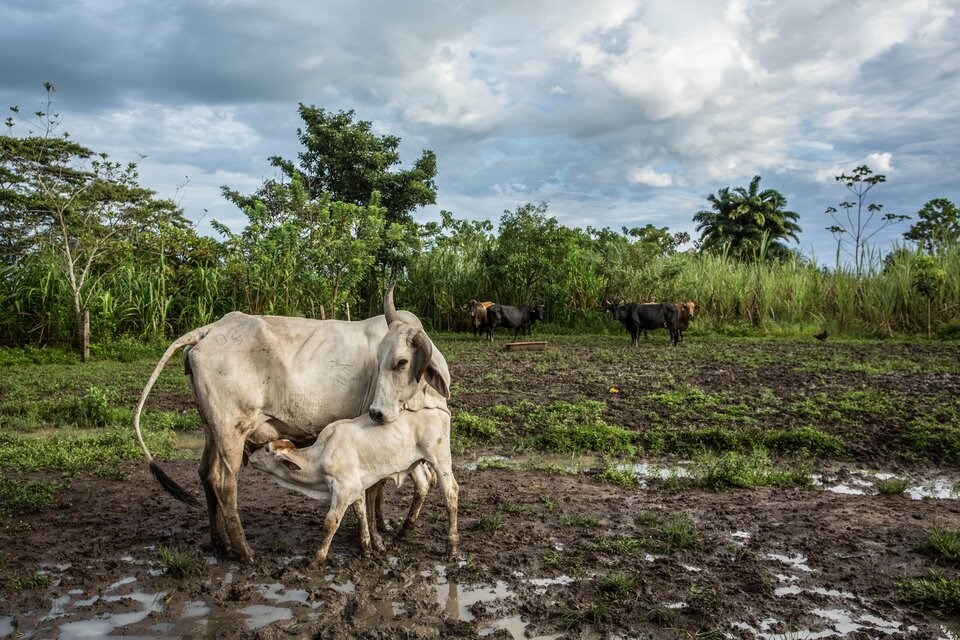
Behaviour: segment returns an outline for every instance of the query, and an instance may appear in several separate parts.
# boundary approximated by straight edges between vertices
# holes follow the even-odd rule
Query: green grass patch
[[[899,439],[897,449],[905,457],[920,457],[932,460],[953,463],[960,463],[960,425],[945,423],[930,416],[923,416],[909,421]]]
[[[566,516],[566,515],[560,518],[561,523],[565,526],[577,526],[587,528],[598,526],[600,522],[599,518],[595,516],[583,515]]]
[[[636,475],[630,470],[625,468],[613,466],[609,466],[600,473],[598,477],[604,482],[618,485],[626,487],[635,487],[639,485],[639,481]]]
[[[530,434],[521,439],[515,448],[519,451],[530,449],[563,453],[578,453],[593,452],[612,455],[617,454],[633,455],[636,451],[635,441],[636,435],[630,431],[607,423],[599,417],[607,409],[604,402],[579,399],[576,403],[557,402],[535,407],[523,419],[523,431]]]
[[[616,601],[630,595],[633,591],[635,583],[635,579],[627,573],[619,570],[615,570],[600,578],[597,584],[597,590],[604,599],[612,601]]]
[[[503,528],[505,524],[505,519],[503,515],[499,513],[495,514],[482,516],[478,522],[477,529],[488,532],[494,532]]]
[[[903,478],[895,477],[876,481],[876,487],[879,493],[883,495],[899,495],[905,492],[909,485],[909,481]]]
[[[41,511],[55,504],[55,494],[66,486],[61,482],[37,480],[24,480],[0,476],[0,516],[7,516]]]
[[[811,482],[809,470],[803,467],[783,468],[775,466],[765,449],[759,447],[747,454],[730,451],[721,454],[705,453],[694,460],[693,475],[697,483],[707,488],[714,489],[745,488],[764,486],[782,488],[795,486],[809,487]]]
[[[930,610],[944,614],[960,612],[960,579],[954,578],[948,578],[937,572],[931,572],[926,578],[904,578],[897,583],[897,593],[899,600],[921,610]]]
[[[20,471],[32,471],[51,469],[72,473],[83,471],[105,477],[124,477],[118,463],[125,460],[141,458],[143,454],[130,428],[113,427],[109,429],[91,432],[40,437],[16,436],[0,433],[0,467]],[[165,457],[173,454],[176,437],[171,430],[152,431],[145,430],[144,436],[151,451],[155,456]]]
[[[679,513],[667,517],[656,529],[657,539],[665,552],[672,553],[682,550],[698,550],[702,547],[701,536],[694,524],[687,514]]]
[[[686,456],[692,456],[704,451],[717,453],[750,451],[759,447],[781,455],[807,457],[832,457],[842,454],[846,448],[843,439],[808,426],[789,429],[765,430],[754,427],[741,428],[717,427],[678,429],[658,427],[645,430],[637,436],[639,445],[653,453],[668,453]]]

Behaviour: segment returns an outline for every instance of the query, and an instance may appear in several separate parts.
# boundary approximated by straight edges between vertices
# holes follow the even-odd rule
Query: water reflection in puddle
[[[810,613],[824,620],[823,628],[797,630],[788,626],[782,621],[775,618],[767,618],[761,621],[755,626],[745,623],[736,623],[732,625],[735,629],[751,633],[754,637],[766,640],[779,640],[783,638],[801,638],[808,639],[858,637],[869,637],[873,638],[915,631],[915,627],[904,628],[901,622],[885,620],[870,614],[856,614],[843,609],[827,609],[815,608]]]
[[[826,473],[812,475],[811,479],[814,485],[830,492],[847,495],[874,495],[879,493],[878,485],[882,482],[900,478],[894,474],[861,470],[845,471],[838,478],[838,474]],[[907,485],[903,493],[913,499],[956,499],[958,494],[958,480],[942,477],[930,479],[902,478]]]
[[[564,456],[545,454],[532,454],[510,457],[500,455],[482,456],[475,461],[464,464],[464,468],[470,470],[493,466],[512,468],[532,468],[555,467],[574,473],[596,471],[606,468],[606,463],[600,458],[593,456]],[[879,471],[853,470],[838,472],[828,471],[810,476],[812,483],[823,490],[848,495],[873,495],[879,493],[878,483],[899,477],[895,474]],[[695,473],[690,462],[682,461],[675,464],[660,464],[648,462],[622,463],[613,466],[614,470],[631,472],[644,487],[651,480],[666,480],[694,477]],[[960,479],[944,477],[937,477],[932,479],[906,478],[907,486],[903,493],[913,499],[956,499],[960,493]]]

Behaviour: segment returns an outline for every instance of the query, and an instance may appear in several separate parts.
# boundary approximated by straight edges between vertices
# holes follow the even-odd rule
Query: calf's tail
[[[180,501],[198,508],[202,507],[200,502],[165,473],[151,454],[143,438],[140,422],[141,413],[149,393],[154,385],[169,359],[181,348],[195,345],[209,332],[211,325],[207,325],[182,336],[173,342],[164,353],[147,382],[141,395],[135,411],[134,420],[135,434],[149,466],[151,473],[164,489]]]

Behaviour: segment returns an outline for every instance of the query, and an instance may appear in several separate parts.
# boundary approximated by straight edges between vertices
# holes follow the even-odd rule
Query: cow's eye
[[[397,362],[395,369],[399,370],[406,366],[408,362],[408,360],[404,359],[402,359]]]

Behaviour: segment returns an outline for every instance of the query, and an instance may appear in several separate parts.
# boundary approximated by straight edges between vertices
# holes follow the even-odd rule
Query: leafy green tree
[[[540,301],[560,302],[564,294],[554,288],[561,283],[566,258],[575,248],[575,238],[573,232],[559,224],[556,218],[547,216],[548,205],[528,203],[511,212],[506,210],[500,220],[498,239],[487,261],[492,277],[498,301],[520,305]]]
[[[760,175],[753,177],[748,187],[724,188],[706,198],[711,203],[711,210],[701,210],[693,218],[697,225],[696,230],[701,232],[699,247],[701,251],[718,253],[725,252],[741,261],[764,257],[770,259],[782,259],[790,256],[793,252],[781,241],[791,239],[797,243],[800,229],[796,222],[800,216],[794,212],[786,210],[786,198],[776,189],[760,190]]]
[[[328,193],[314,199],[303,186],[299,175],[295,174],[289,183],[271,182],[259,191],[265,199],[256,196],[246,197],[224,190],[227,195],[242,205],[249,222],[241,234],[234,234],[222,224],[214,222],[213,227],[227,237],[230,254],[229,270],[246,309],[256,313],[322,316],[329,309],[330,317],[337,317],[339,310],[357,298],[357,289],[375,262],[375,254],[387,235],[386,210],[380,205],[378,192],[374,192],[368,204],[362,205],[332,200]]]
[[[855,201],[844,201],[836,207],[827,207],[826,212],[834,222],[828,229],[838,238],[837,262],[839,266],[841,248],[847,245],[847,252],[853,259],[857,277],[862,276],[866,246],[870,239],[886,227],[909,218],[909,216],[889,213],[882,214],[883,205],[868,201],[868,194],[877,185],[886,181],[886,175],[876,174],[866,165],[859,165],[849,175],[845,173],[835,177],[836,181],[842,183],[855,197]],[[841,220],[840,209],[844,210]]]
[[[918,221],[903,235],[906,239],[916,242],[921,249],[934,255],[939,255],[947,248],[956,245],[960,239],[960,211],[949,199],[939,198],[928,201],[917,213]]]
[[[415,251],[419,249],[419,231],[411,213],[419,207],[436,203],[436,156],[431,150],[424,150],[410,169],[400,169],[399,136],[374,134],[370,121],[355,120],[353,110],[334,113],[300,103],[299,112],[305,126],[296,132],[304,148],[296,162],[275,156],[269,161],[281,171],[288,181],[297,175],[310,200],[319,200],[325,193],[333,203],[339,201],[359,206],[370,205],[375,192],[379,194],[378,207],[382,207],[386,215],[381,243],[376,252],[376,262],[382,272],[401,273]],[[383,286],[378,277],[372,276],[367,280],[371,304],[379,305]]]
[[[56,135],[61,123],[61,116],[53,111],[54,85],[45,82],[47,97],[45,108],[34,113],[35,121],[25,121],[38,129],[18,138],[12,134],[17,122],[13,116],[6,119],[7,133],[0,140],[5,190],[0,205],[10,208],[2,215],[5,221],[16,215],[23,215],[24,224],[7,236],[6,245],[14,252],[49,249],[56,252],[60,269],[68,285],[79,337],[82,330],[82,314],[89,301],[92,280],[110,269],[112,257],[137,239],[142,232],[174,223],[186,224],[182,214],[171,201],[155,200],[153,191],[139,186],[135,163],[123,165],[70,140],[68,134]],[[19,108],[11,107],[12,111],[19,117]]]
[[[913,272],[911,281],[912,287],[925,298],[927,305],[927,334],[929,339],[932,334],[932,308],[933,300],[939,293],[946,278],[946,271],[940,267],[935,258],[929,255],[917,255],[913,263]]]

